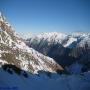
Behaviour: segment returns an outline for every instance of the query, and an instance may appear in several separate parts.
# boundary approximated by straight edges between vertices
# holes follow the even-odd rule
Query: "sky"
[[[62,32],[66,33],[77,32],[90,32],[90,0],[0,0],[0,10],[6,18],[9,23],[10,23],[15,30],[15,31],[23,33],[29,32],[34,33],[51,32]]]

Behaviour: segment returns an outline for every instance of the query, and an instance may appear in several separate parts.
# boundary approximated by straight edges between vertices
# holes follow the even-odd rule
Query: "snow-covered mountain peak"
[[[54,32],[50,32],[48,33],[44,33],[38,34],[38,37],[45,37],[43,38],[49,37],[47,38],[52,37],[62,36],[60,37],[65,36],[67,36],[63,33]]]
[[[67,36],[66,34],[56,32],[52,32],[50,33],[43,33],[35,35],[30,35],[30,36],[27,40],[27,41],[30,40],[31,42],[35,40],[35,43],[40,43],[42,40],[44,44],[44,41],[46,41],[50,43],[59,43],[57,42],[61,43]]]
[[[43,32],[45,33],[41,33],[41,35],[52,35],[50,36],[55,35],[64,35],[64,33],[56,32]]]
[[[5,22],[5,18],[2,13],[1,11],[0,13],[0,22]]]
[[[27,33],[25,34],[20,34],[20,36],[24,39],[34,38],[43,39],[41,38],[45,39],[43,40],[48,39],[61,38],[65,38],[66,36],[66,34],[58,32],[44,32],[40,34]]]
[[[84,37],[88,37],[90,34],[90,33],[80,32],[75,32],[71,34],[73,37],[80,37],[80,38]]]

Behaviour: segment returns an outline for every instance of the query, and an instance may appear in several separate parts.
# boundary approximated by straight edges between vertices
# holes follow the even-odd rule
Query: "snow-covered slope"
[[[5,64],[3,63],[13,64],[20,68],[25,70],[28,71],[36,73],[40,70],[42,70],[52,72],[56,72],[58,70],[63,70],[63,68],[59,65],[51,58],[45,56],[41,54],[33,49],[28,47],[23,41],[16,33],[16,32],[12,30],[12,28],[6,21],[6,20],[2,14],[0,14],[0,65]]]
[[[39,76],[34,74],[28,74],[28,78],[26,78],[20,75],[14,74],[16,73],[10,74],[7,72],[3,71],[3,69],[0,69],[0,89],[3,90],[90,90],[90,72],[85,73],[82,75],[73,75],[67,76],[69,75],[61,75],[61,76],[57,74],[52,74],[51,77],[49,77],[43,74]]]

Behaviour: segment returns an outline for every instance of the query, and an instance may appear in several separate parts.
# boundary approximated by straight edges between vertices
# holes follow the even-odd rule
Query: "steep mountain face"
[[[0,66],[4,65],[5,64],[9,64],[14,65],[24,70],[29,72],[36,73],[40,70],[52,72],[56,72],[58,70],[63,70],[63,68],[59,65],[51,58],[45,56],[41,54],[33,49],[28,47],[23,41],[16,33],[17,32],[13,31],[11,26],[6,22],[5,18],[1,13],[0,16]]]
[[[74,63],[80,64],[80,66],[83,65],[82,70],[82,72],[84,68],[88,68],[86,69],[90,70],[90,55],[89,57],[90,53],[90,34],[80,33],[74,33],[70,35],[68,35],[61,33],[51,32],[53,33],[45,33],[38,35],[34,35],[33,37],[33,35],[27,39],[25,40],[27,41],[25,41],[28,46],[33,48],[38,51],[56,60],[56,62],[63,66],[64,67],[68,67]]]

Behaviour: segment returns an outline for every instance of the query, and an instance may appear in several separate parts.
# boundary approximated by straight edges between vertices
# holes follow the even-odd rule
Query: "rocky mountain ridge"
[[[59,65],[51,58],[47,57],[33,49],[28,47],[18,35],[6,21],[6,20],[2,14],[0,14],[0,65],[5,64],[13,64],[22,69],[26,71],[33,72],[31,73],[36,73],[40,70],[42,70],[52,72],[56,72],[58,70],[63,70],[63,68]]]

